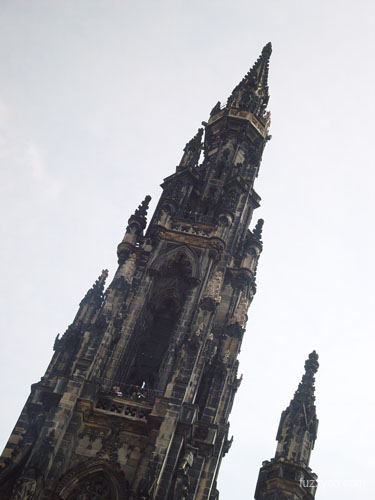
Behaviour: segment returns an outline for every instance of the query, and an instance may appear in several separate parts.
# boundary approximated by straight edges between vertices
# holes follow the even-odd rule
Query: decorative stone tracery
[[[22,476],[16,482],[12,493],[11,500],[32,500],[36,489],[36,479],[34,478]]]
[[[116,497],[111,484],[103,475],[99,473],[82,480],[74,490],[70,494],[67,498],[67,500],[115,500]]]

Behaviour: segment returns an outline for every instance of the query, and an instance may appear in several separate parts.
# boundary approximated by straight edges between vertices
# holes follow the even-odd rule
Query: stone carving
[[[204,297],[204,298],[208,298],[211,299],[217,303],[220,303],[221,299],[220,292],[223,279],[223,274],[221,271],[217,271],[209,281],[207,285],[206,291]]]
[[[88,478],[79,483],[78,487],[69,495],[68,500],[113,500],[112,490],[111,486],[109,482],[103,475],[99,474]]]
[[[151,196],[147,195],[135,211],[131,216],[128,221],[128,225],[125,232],[130,233],[141,234],[147,223],[147,213],[151,199]]]
[[[138,486],[136,496],[130,496],[128,500],[150,500],[153,496],[153,492],[155,485],[155,480],[158,467],[158,460],[159,456],[157,454],[152,457],[147,466],[147,470],[144,476],[141,480]]]
[[[224,210],[227,210],[231,212],[234,212],[236,208],[239,194],[237,189],[233,187],[232,187],[225,193],[223,198],[223,202],[222,202]]]
[[[181,192],[183,186],[182,182],[179,181],[175,179],[168,183],[168,184],[164,189],[164,193],[165,198],[167,198],[176,202],[178,202],[180,198]]]
[[[247,312],[249,305],[249,299],[244,295],[243,294],[238,305],[229,323],[229,324],[233,324],[237,323],[244,329],[246,328],[247,318]]]
[[[126,282],[131,285],[135,271],[136,267],[136,253],[132,253],[130,256],[123,265],[121,272],[122,275]]]
[[[96,408],[134,419],[137,419],[147,421],[147,417],[151,412],[151,408],[144,408],[138,405],[124,404],[113,402],[111,398],[102,397],[97,400]],[[109,451],[114,453],[117,452],[116,446],[120,444],[118,435],[113,433],[103,441],[103,446],[101,450],[98,454],[98,458],[103,458]],[[134,385],[135,396],[131,398],[139,399],[144,393],[139,393]],[[147,397],[142,397],[141,400],[146,400]],[[148,396],[147,400],[149,400]]]
[[[117,467],[119,467],[118,461],[118,450],[121,446],[120,435],[118,430],[113,429],[102,441],[102,447],[100,451],[96,453],[97,458],[103,460],[107,460],[112,463]]]
[[[212,232],[213,231],[211,227],[194,225],[192,224],[182,224],[178,222],[174,222],[172,225],[172,229],[178,231],[196,235],[207,236],[209,236]]]
[[[204,324],[202,321],[198,326],[195,331],[195,336],[199,338],[201,335],[204,328]]]
[[[262,233],[264,222],[264,220],[262,219],[258,219],[258,220],[255,227],[253,231],[253,237],[259,241],[261,241],[262,237]]]
[[[263,143],[260,141],[255,141],[250,147],[247,153],[246,157],[252,167],[255,167],[255,171],[256,173],[256,168],[259,167],[262,157],[263,147]]]
[[[142,216],[146,217],[149,206],[149,202],[151,201],[151,196],[147,195],[135,211],[134,215],[138,216]]]
[[[193,335],[189,339],[187,344],[189,348],[195,350],[198,348],[201,341],[201,336],[204,329],[204,324],[202,321],[196,328]]]
[[[97,308],[101,307],[103,300],[103,295],[105,284],[106,279],[108,276],[108,270],[103,270],[101,274],[92,287],[88,291],[85,296],[80,303],[80,307],[86,304],[93,304]]]
[[[188,475],[191,468],[193,464],[194,456],[192,451],[188,450],[183,456],[180,462],[178,469],[174,493],[174,497],[182,500],[186,500],[189,491],[190,481]]]
[[[212,109],[210,113],[210,117],[211,117],[218,113],[219,111],[220,113],[221,107],[221,103],[219,100],[217,103]]]
[[[205,133],[204,146],[204,153],[205,161],[209,160],[208,159],[208,154],[211,149],[215,146],[215,142],[217,142],[218,137],[215,137],[215,135],[211,127],[206,127]]]
[[[185,476],[189,471],[192,466],[194,458],[193,454],[191,451],[187,451],[182,458],[179,467],[179,472],[182,472]]]
[[[16,482],[12,493],[11,500],[30,500],[33,498],[36,488],[36,479],[29,477],[21,476]]]
[[[199,128],[197,133],[186,145],[184,149],[184,153],[179,166],[178,170],[186,167],[190,167],[194,168],[198,163],[202,147],[203,128]]]
[[[225,456],[229,451],[232,445],[233,441],[233,435],[230,440],[226,439],[225,439],[223,447],[223,455]]]
[[[230,351],[231,350],[227,349],[223,356],[222,360],[223,364],[227,365],[229,361],[230,355]]]
[[[243,375],[242,373],[238,379],[237,376],[234,380],[233,384],[236,391],[237,391],[241,384],[243,379]]]

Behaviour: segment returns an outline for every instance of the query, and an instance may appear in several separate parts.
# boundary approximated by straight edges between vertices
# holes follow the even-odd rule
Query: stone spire
[[[198,163],[202,148],[203,144],[202,145],[203,128],[199,128],[197,133],[186,145],[184,149],[184,153],[182,157],[181,161],[177,169],[180,170],[186,167],[190,167],[194,168]]]
[[[269,99],[268,82],[269,61],[272,51],[272,46],[270,41],[263,49],[261,54],[253,66],[240,83],[236,86],[227,102],[227,107],[231,107],[240,108],[244,110],[249,111],[259,118],[263,117]]]
[[[309,356],[305,363],[305,372],[299,385],[290,404],[290,408],[292,408],[295,410],[303,406],[308,410],[315,413],[315,406],[314,404],[315,398],[314,394],[315,390],[314,381],[315,383],[315,374],[317,371],[319,366],[318,359],[318,354],[314,350]]]
[[[142,239],[143,231],[147,224],[147,213],[151,197],[148,194],[128,220],[128,225],[126,229],[126,232],[122,241],[118,246],[117,251],[119,265],[122,265],[136,247],[137,243]]]
[[[317,353],[313,351],[305,363],[305,372],[294,396],[286,410],[282,414],[276,439],[278,442],[275,457],[269,461],[264,461],[260,470],[255,493],[255,500],[262,500],[266,498],[293,498],[293,500],[313,500],[317,489],[317,475],[313,473],[309,466],[310,457],[317,435],[318,421],[316,415],[316,409],[314,404],[315,398],[314,376],[319,366]]]
[[[164,180],[162,194],[149,224],[146,220],[150,199],[148,195],[129,218],[125,236],[118,247],[118,267],[111,284],[104,294],[105,271],[83,300],[81,308],[62,339],[56,339],[54,355],[41,382],[33,384],[30,396],[0,461],[6,468],[0,475],[0,499],[5,500],[111,498],[195,500],[218,500],[216,480],[223,457],[230,447],[229,418],[238,385],[238,359],[247,319],[247,311],[254,294],[255,269],[262,247],[259,223],[254,233],[248,229],[261,199],[254,188],[262,153],[268,137],[268,121],[261,112],[268,97],[267,74],[269,46],[233,95],[231,105],[227,108],[216,105],[208,121],[204,122],[205,160],[196,169],[202,145],[202,129],[187,143],[178,170]],[[30,477],[30,462],[36,472],[36,478]]]
[[[281,456],[291,459],[303,462],[308,465],[315,440],[317,436],[318,421],[316,416],[315,399],[314,393],[315,389],[314,383],[315,379],[314,376],[319,366],[317,353],[314,350],[309,356],[305,363],[305,372],[295,394],[288,407],[282,414],[277,435],[278,444],[275,459]]]

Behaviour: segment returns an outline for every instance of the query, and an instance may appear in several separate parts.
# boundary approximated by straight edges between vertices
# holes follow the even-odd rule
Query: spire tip
[[[270,56],[272,52],[272,44],[273,43],[269,42],[263,47],[262,52],[263,53],[261,54]]]

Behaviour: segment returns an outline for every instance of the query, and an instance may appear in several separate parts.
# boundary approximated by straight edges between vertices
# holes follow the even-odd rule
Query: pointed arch
[[[126,500],[128,497],[128,489],[124,474],[115,470],[112,464],[100,460],[94,459],[75,467],[62,477],[55,491],[53,500],[68,500],[85,499],[97,498],[101,500]]]
[[[191,267],[191,277],[199,279],[200,273],[199,259],[196,253],[187,245],[183,244],[175,247],[164,254],[156,257],[151,263],[150,268],[154,270],[160,270],[169,264],[167,263],[173,261],[178,261],[179,257],[183,257],[187,260]]]

